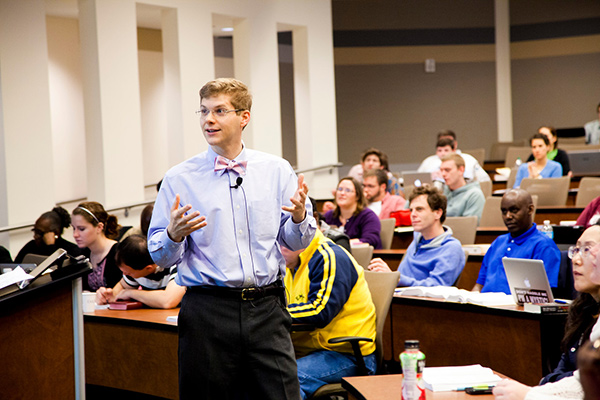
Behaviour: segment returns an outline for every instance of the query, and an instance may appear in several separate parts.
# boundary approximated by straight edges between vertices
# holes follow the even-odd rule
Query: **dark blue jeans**
[[[355,363],[355,357],[349,354],[340,353],[332,351],[319,351],[310,354],[297,360],[298,368],[298,375],[302,398],[306,399],[320,387],[328,383],[335,383],[340,382],[343,377],[354,376],[358,374],[358,370]],[[366,367],[372,375],[376,372],[376,357],[374,353],[364,358]]]

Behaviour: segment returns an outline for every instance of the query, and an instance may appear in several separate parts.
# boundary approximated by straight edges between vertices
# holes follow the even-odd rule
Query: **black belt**
[[[280,296],[283,292],[283,287],[280,282],[277,282],[264,287],[257,287],[235,288],[215,286],[191,286],[187,289],[193,292],[212,295],[219,297],[223,297],[239,299],[245,301],[253,301],[268,296]]]

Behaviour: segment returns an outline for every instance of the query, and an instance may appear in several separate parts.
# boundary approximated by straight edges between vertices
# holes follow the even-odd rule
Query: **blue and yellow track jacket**
[[[289,270],[285,277],[286,292],[288,297],[288,310],[295,323],[304,323],[316,325],[316,329],[309,332],[293,332],[292,337],[297,357],[301,357],[315,351],[327,350],[345,353],[352,353],[351,345],[347,344],[329,344],[328,340],[335,337],[350,336],[368,337],[373,339],[373,343],[361,342],[361,351],[364,356],[375,352],[376,323],[375,308],[364,275],[364,270],[355,261],[346,250],[326,238],[317,230],[314,238],[309,246],[300,255],[300,264],[295,271]]]

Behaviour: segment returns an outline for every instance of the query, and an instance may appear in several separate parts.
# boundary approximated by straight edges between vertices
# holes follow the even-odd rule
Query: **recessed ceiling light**
[[[225,27],[221,29],[224,32],[230,32],[234,31],[234,28],[232,27]]]

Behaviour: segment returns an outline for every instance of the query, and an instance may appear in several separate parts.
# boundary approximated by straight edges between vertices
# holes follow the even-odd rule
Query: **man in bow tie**
[[[246,148],[242,140],[242,132],[249,122],[252,99],[246,85],[234,79],[217,79],[204,85],[200,91],[200,108],[197,112],[204,136],[209,145],[208,150],[172,168],[165,176],[158,194],[149,231],[149,251],[157,265],[178,265],[177,283],[188,288],[182,302],[179,314],[179,382],[180,398],[225,399],[298,399],[300,395],[293,348],[289,334],[291,319],[285,308],[285,296],[281,278],[285,271],[285,263],[280,250],[281,245],[295,250],[307,247],[313,238],[316,227],[303,176],[297,177],[288,162],[278,157]]]

